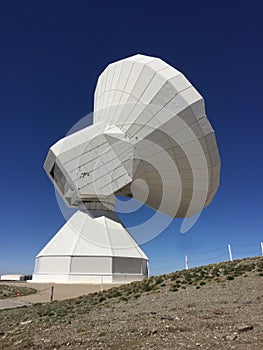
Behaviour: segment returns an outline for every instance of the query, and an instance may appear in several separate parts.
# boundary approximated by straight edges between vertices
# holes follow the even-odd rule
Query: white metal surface
[[[77,211],[40,252],[36,257],[49,256],[116,256],[120,257],[124,256],[134,258],[140,258],[147,259],[147,257],[128,232],[121,224],[103,216],[97,218],[93,218],[85,212]]]
[[[131,196],[131,184],[138,179],[142,179],[148,184],[149,194],[145,204],[172,217],[188,217],[200,211],[210,203],[219,186],[220,160],[213,129],[206,115],[203,98],[182,73],[158,58],[136,55],[109,65],[99,77],[95,93],[94,106],[94,124],[60,140],[51,148],[45,163],[45,169],[69,206],[76,206],[84,199],[104,198],[112,194]],[[161,159],[163,167],[158,167],[162,185],[157,181],[155,172],[148,166],[148,162],[157,164]],[[169,193],[160,206],[164,192]],[[187,182],[184,176],[185,170],[189,173]],[[201,169],[203,171],[202,178],[198,178]],[[59,175],[63,180],[61,184],[58,179]],[[171,202],[175,203],[171,210]],[[135,199],[141,199],[132,194]]]
[[[40,281],[85,282],[100,283],[101,276],[111,282],[129,281],[145,277],[148,272],[146,256],[114,215],[114,195],[132,197],[155,209],[172,217],[190,217],[199,212],[211,202],[219,186],[220,170],[220,159],[213,129],[206,115],[204,101],[202,97],[183,74],[160,59],[141,55],[135,55],[111,64],[103,71],[98,80],[94,97],[94,112],[93,125],[85,128],[60,140],[50,148],[44,166],[47,173],[68,206],[80,208],[82,203],[91,216],[79,210],[63,227],[37,256],[33,280]]]
[[[144,266],[147,264],[148,258],[140,248],[125,228],[119,223],[104,216],[94,218],[82,211],[77,211],[40,252],[36,257],[34,274],[33,275],[33,282],[84,283],[101,283],[101,278],[103,278],[105,283],[114,283],[116,279],[121,283],[122,280],[127,282],[147,277],[147,270]]]

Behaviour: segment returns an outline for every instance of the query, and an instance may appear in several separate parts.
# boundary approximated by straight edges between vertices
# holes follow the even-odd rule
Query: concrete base
[[[90,284],[119,284],[142,280],[148,277],[148,258],[138,245],[130,234],[123,226],[119,220],[113,220],[114,216],[109,217],[103,216],[94,217],[83,211],[77,211],[42,250],[37,256],[35,262],[35,267],[31,282],[42,283],[69,283],[77,284],[81,283]]]
[[[26,282],[30,283],[50,283],[63,284],[67,283],[72,284],[112,284],[116,283],[117,284],[121,284],[130,283],[136,281],[140,281],[148,277],[144,275],[123,275],[119,274],[106,276],[108,275],[97,276],[95,274],[94,276],[86,275],[76,275],[72,274],[66,275],[60,275],[38,274],[33,274],[33,279]]]

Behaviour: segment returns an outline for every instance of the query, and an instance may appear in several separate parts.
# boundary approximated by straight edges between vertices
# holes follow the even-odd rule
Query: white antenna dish
[[[50,148],[44,166],[49,177],[67,205],[79,209],[37,256],[33,281],[38,282],[69,282],[101,283],[101,277],[105,283],[128,282],[145,278],[148,274],[148,258],[123,226],[114,211],[116,195],[132,197],[148,206],[173,218],[181,218],[190,217],[199,212],[211,202],[219,186],[220,168],[220,159],[214,132],[206,116],[203,98],[185,77],[184,75],[160,59],[141,55],[136,55],[111,64],[100,75],[95,92],[93,125],[84,128],[60,140]]]

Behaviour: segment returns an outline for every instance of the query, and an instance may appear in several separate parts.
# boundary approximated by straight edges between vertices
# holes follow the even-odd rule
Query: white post
[[[231,262],[233,261],[232,253],[230,244],[228,244],[229,257]]]
[[[149,261],[147,261],[147,269],[148,279],[150,276],[150,272]]]
[[[103,290],[103,274],[101,277],[101,293]]]
[[[189,269],[188,262],[188,258],[186,254],[185,257],[185,267],[187,271]]]
[[[261,247],[262,255],[263,257],[263,242],[261,242]]]

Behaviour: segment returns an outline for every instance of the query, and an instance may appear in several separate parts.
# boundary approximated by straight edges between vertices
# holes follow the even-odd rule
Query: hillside
[[[133,283],[101,292],[92,294],[74,299],[42,304],[37,304],[27,307],[0,311],[0,349],[9,349],[133,349],[234,349],[255,350],[263,348],[263,320],[262,316],[263,286],[263,257],[258,257],[204,266],[165,275],[152,277],[145,281]]]
[[[18,288],[14,286],[3,283],[0,283],[0,299],[2,299],[11,298],[16,296],[16,295],[18,291],[20,295],[23,296],[34,294],[38,291],[37,290],[32,288],[27,287],[23,287],[21,286]]]

